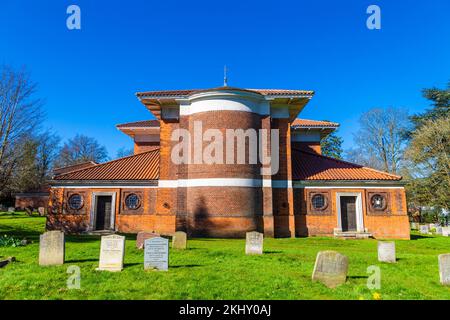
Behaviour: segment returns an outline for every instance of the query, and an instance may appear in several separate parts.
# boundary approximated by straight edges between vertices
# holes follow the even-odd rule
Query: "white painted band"
[[[231,178],[230,178],[207,178],[203,179],[190,179],[168,180],[159,180],[159,188],[177,188],[179,187],[183,188],[188,187],[262,187],[285,188],[292,188],[292,181],[282,180],[260,179]]]

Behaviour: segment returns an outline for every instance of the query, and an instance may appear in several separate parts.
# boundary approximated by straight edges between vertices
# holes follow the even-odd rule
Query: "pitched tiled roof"
[[[64,167],[58,168],[53,169],[53,173],[54,175],[58,175],[86,168],[91,167],[97,165],[97,163],[93,161],[87,161],[89,162],[85,162],[77,164]]]
[[[144,121],[139,121],[121,124],[116,125],[117,128],[144,128],[155,127],[159,127],[160,125],[158,120],[142,120]]]
[[[100,164],[93,167],[78,170],[56,176],[54,179],[58,181],[63,180],[130,180],[137,181],[156,180],[159,176],[159,147],[155,147],[155,149],[149,151]]]
[[[295,90],[273,89],[242,89],[227,87],[221,87],[213,89],[201,89],[179,90],[172,90],[154,91],[140,92],[135,94],[139,97],[149,96],[154,97],[185,97],[195,93],[211,90],[242,90],[253,91],[261,94],[267,96],[279,96],[302,95],[313,95],[315,91],[303,90]]]
[[[294,149],[292,151],[292,170],[293,180],[317,181],[336,180],[346,181],[357,180],[359,181],[364,180],[368,181],[379,180],[398,181],[402,179],[400,176],[395,175],[369,168],[359,165],[321,155]]]
[[[334,122],[325,121],[321,121],[305,119],[295,119],[291,126],[293,129],[304,128],[335,128],[339,127],[339,124]]]

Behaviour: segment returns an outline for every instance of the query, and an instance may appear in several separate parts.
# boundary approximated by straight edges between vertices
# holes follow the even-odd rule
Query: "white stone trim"
[[[143,189],[158,188],[158,186],[149,186],[121,185],[73,185],[75,186],[67,185],[63,186],[55,185],[51,187],[53,188],[70,189],[123,189],[128,188],[139,189]]]
[[[355,186],[351,185],[347,186],[331,186],[333,185],[327,186],[306,186],[296,185],[295,182],[293,188],[315,189],[404,189],[404,187],[402,186]]]
[[[355,205],[356,209],[356,214],[357,232],[365,232],[363,215],[362,200],[362,196],[361,192],[337,192],[336,195],[336,206],[337,216],[338,222],[337,220],[338,229],[342,230],[341,209],[340,197],[343,196],[354,196],[356,197],[356,201]]]
[[[100,196],[111,196],[112,203],[111,204],[111,210],[110,229],[116,231],[115,224],[116,202],[116,192],[92,192],[91,195],[90,221],[90,223],[89,227],[90,231],[95,231],[96,219],[97,214],[96,210],[97,204],[97,197]]]

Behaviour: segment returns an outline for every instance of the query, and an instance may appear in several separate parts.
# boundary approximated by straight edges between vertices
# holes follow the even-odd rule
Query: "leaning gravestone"
[[[156,237],[145,240],[144,251],[144,270],[151,270],[166,271],[168,270],[169,254],[169,240],[161,237]]]
[[[187,235],[186,233],[181,231],[177,231],[173,236],[172,241],[172,248],[175,249],[186,249],[187,247]]]
[[[378,259],[380,262],[395,263],[396,261],[396,257],[395,242],[389,242],[379,241],[378,244]]]
[[[450,286],[450,254],[442,254],[438,256],[439,266],[440,280],[440,284]]]
[[[334,288],[345,283],[346,281],[348,269],[348,258],[340,253],[333,251],[322,251],[317,254],[317,256],[312,276],[312,281],[318,281],[324,284],[330,288]]]
[[[420,229],[419,229],[421,234],[428,234],[429,232],[429,226],[427,225],[420,225]]]
[[[257,254],[259,255],[263,253],[263,234],[255,231],[251,232],[247,232],[246,235],[246,242],[245,251],[247,255]]]
[[[117,235],[111,235],[107,236],[101,236],[101,242],[100,257],[99,266],[96,270],[116,272],[122,270],[123,266],[125,247],[125,237]]]
[[[442,235],[448,237],[450,234],[450,227],[442,227]]]
[[[136,244],[136,248],[141,249],[141,250],[144,249],[144,244],[146,239],[148,239],[156,237],[160,237],[160,235],[156,233],[146,231],[142,231],[137,234]]]
[[[64,264],[65,254],[65,242],[64,233],[60,231],[48,231],[41,235],[40,234],[39,253],[39,265],[44,266],[56,265],[60,265]]]

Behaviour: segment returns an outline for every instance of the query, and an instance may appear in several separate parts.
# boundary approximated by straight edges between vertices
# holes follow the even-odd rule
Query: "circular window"
[[[386,199],[384,196],[379,194],[376,194],[372,196],[371,201],[371,205],[373,209],[378,210],[384,210],[386,207]]]
[[[77,210],[81,209],[83,206],[83,199],[81,195],[77,194],[74,194],[70,196],[68,202],[70,209]]]
[[[125,204],[128,209],[134,210],[139,208],[140,206],[140,200],[138,196],[136,194],[132,193],[127,196],[125,200]]]
[[[324,195],[322,194],[317,194],[312,197],[312,205],[314,209],[318,210],[322,210],[326,208],[326,199]]]

